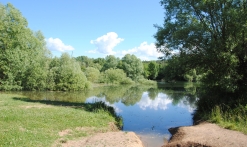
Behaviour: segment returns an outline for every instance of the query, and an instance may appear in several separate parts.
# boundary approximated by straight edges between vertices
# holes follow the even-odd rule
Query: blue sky
[[[30,28],[35,31],[41,30],[46,38],[47,46],[52,52],[53,56],[60,56],[62,52],[68,52],[75,57],[80,56],[87,56],[93,58],[102,57],[111,54],[121,58],[128,53],[136,55],[139,58],[143,60],[152,60],[163,55],[156,51],[154,43],[156,42],[153,36],[157,30],[152,26],[155,24],[163,25],[164,11],[158,0],[89,0],[32,0],[2,0],[1,3],[5,5],[9,2],[17,8],[28,21]]]

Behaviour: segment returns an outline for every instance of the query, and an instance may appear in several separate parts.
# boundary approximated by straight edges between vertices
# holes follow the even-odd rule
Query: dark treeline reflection
[[[104,99],[111,104],[116,103],[120,101],[127,106],[133,105],[141,100],[144,92],[147,92],[149,99],[154,100],[161,94],[165,94],[168,99],[172,100],[172,105],[176,105],[183,100],[183,103],[187,105],[195,105],[196,99],[197,101],[196,85],[192,83],[185,83],[182,85],[177,84],[163,87],[156,88],[158,87],[143,86],[137,85],[115,86],[110,86],[96,87],[91,90],[82,91],[78,92],[64,92],[46,91],[40,92],[42,91],[30,91],[26,92],[24,91],[20,92],[16,92],[17,94],[21,94],[33,100],[47,100],[56,101],[77,102],[86,102],[87,99],[90,98]]]

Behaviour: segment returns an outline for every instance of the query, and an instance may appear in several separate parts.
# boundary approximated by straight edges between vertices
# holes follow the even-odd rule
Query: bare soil
[[[169,130],[172,135],[172,137],[169,142],[161,147],[247,147],[247,135],[237,131],[234,131],[222,128],[215,124],[204,122],[194,126],[181,127],[171,128]],[[72,147],[130,147],[143,147],[145,146],[137,135],[133,132],[128,132],[118,131],[113,124],[109,124],[110,131],[104,132],[98,132],[90,133],[91,135],[75,139],[76,140],[68,140],[64,142],[58,140],[53,146]],[[68,135],[73,131],[68,129],[58,133],[62,137]],[[77,129],[89,132],[93,130],[89,128],[75,128]]]
[[[74,129],[76,130],[67,129],[62,131],[58,133],[61,138],[54,143],[53,146],[54,147],[104,147],[144,147],[142,142],[138,136],[133,132],[127,132],[119,131],[119,130],[114,123],[109,123],[107,130],[103,129],[104,130],[94,128],[86,127],[79,127]],[[86,132],[87,136],[82,137],[71,140],[65,140],[66,136],[70,136],[75,131]]]
[[[75,140],[70,140],[58,145],[58,144],[55,146],[70,147],[143,147],[143,145],[138,136],[133,132],[124,132],[121,131],[117,132],[111,132],[101,133],[97,133],[91,136],[83,137],[80,138]]]
[[[168,129],[172,135],[172,137],[169,142],[169,143],[163,146],[164,147],[216,147],[247,147],[247,136],[240,132],[230,130],[219,127],[218,125],[205,122],[203,122],[198,125],[185,127],[180,127]]]

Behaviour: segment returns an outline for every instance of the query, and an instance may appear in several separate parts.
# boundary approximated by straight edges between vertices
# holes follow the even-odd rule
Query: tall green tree
[[[150,64],[148,63],[150,62],[146,61],[141,62],[143,63],[143,71],[144,69],[143,74],[144,78],[148,79],[150,75],[148,65]]]
[[[105,59],[103,58],[97,58],[93,60],[94,64],[92,67],[97,68],[100,72],[102,70],[103,66],[105,63]]]
[[[111,68],[114,69],[117,67],[119,59],[118,59],[113,55],[108,55],[105,57],[105,61],[103,67],[102,66],[102,71],[104,71]]]
[[[141,76],[144,71],[143,65],[140,59],[139,59],[134,55],[126,54],[122,59],[122,67],[125,72],[127,75],[127,77],[129,77],[134,81],[136,81],[141,78]]]
[[[6,6],[0,4],[0,89],[5,90],[22,90],[20,89],[31,90],[38,89],[40,90],[45,88],[46,79],[47,71],[47,58],[49,58],[48,51],[45,47],[44,37],[41,32],[34,32],[28,28],[28,23],[26,19],[22,16],[21,12],[12,5],[8,3]]]
[[[86,68],[85,74],[87,78],[87,80],[93,82],[97,82],[100,76],[100,71],[98,69],[91,67],[87,67],[89,68]]]
[[[219,1],[211,0],[162,0],[161,3],[165,10],[165,14],[164,25],[162,26],[155,25],[157,32],[154,37],[157,39],[156,47],[167,56],[172,56],[174,50],[178,50],[180,57],[185,61],[183,66],[189,69],[197,68],[204,73],[206,73],[203,81],[204,85],[212,89],[216,89],[225,93],[231,93],[235,99],[237,98],[246,97],[247,87],[247,28],[247,0],[217,0]]]
[[[74,91],[83,90],[87,88],[87,80],[85,75],[82,71],[79,64],[75,59],[70,57],[69,54],[65,53],[63,53],[59,59],[52,62],[53,65],[55,65],[55,67],[51,67],[50,71],[51,71],[50,77],[51,76],[53,76],[53,79],[51,79],[55,81],[50,81],[51,83],[54,82],[54,89],[50,89],[53,90],[72,91]]]
[[[103,66],[105,62],[105,59],[103,58],[96,58],[95,60],[94,58],[94,63],[98,63],[99,65]]]
[[[186,72],[185,67],[183,63],[183,62],[180,57],[175,55],[176,56],[173,56],[166,61],[167,63],[167,64],[164,68],[163,70],[164,74],[164,79],[167,81],[183,81],[184,79],[184,75]]]
[[[78,60],[79,64],[80,62],[81,68],[84,72],[87,67],[92,67],[94,63],[93,62],[94,60],[90,58],[89,58],[86,56],[79,56],[75,58],[77,62]]]
[[[49,51],[46,49],[45,44],[45,40],[43,35],[40,31],[33,34],[38,39],[34,43],[38,44],[39,48],[33,48],[34,51],[29,54],[30,57],[35,57],[35,59],[30,59],[30,63],[27,67],[27,69],[25,73],[25,77],[23,80],[23,85],[24,89],[33,90],[45,90],[48,84],[47,81],[48,76],[49,64],[51,59],[51,55]]]
[[[111,68],[107,70],[103,73],[104,75],[103,77],[106,83],[113,83],[111,84],[115,83],[119,83],[123,80],[126,79],[126,73],[121,69],[113,69]]]
[[[158,64],[156,62],[152,61],[148,64],[148,69],[150,76],[149,74],[149,78],[153,80],[156,79],[157,75],[158,77],[159,68]]]

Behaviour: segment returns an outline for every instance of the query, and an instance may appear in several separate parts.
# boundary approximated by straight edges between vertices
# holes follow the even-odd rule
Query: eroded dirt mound
[[[132,132],[124,132],[118,131],[120,132],[113,132],[99,133],[95,134],[92,136],[85,137],[79,138],[81,139],[67,141],[67,142],[60,145],[63,147],[104,147],[143,147],[143,145],[138,136],[136,136],[136,134]]]
[[[52,146],[53,147],[143,147],[143,145],[139,137],[133,132],[124,132],[119,130],[116,125],[112,122],[110,122],[107,128],[103,128],[85,127],[78,127],[73,129],[69,129],[61,130],[63,131],[57,133],[60,137],[60,139],[56,140]],[[83,137],[77,137],[75,136],[85,136]]]
[[[168,144],[167,144],[162,147],[192,147],[190,146],[199,147],[247,147],[247,136],[242,133],[235,131],[225,129],[220,127],[215,124],[207,123],[205,122],[198,125],[186,127],[171,128],[169,130],[173,136],[172,137]]]

